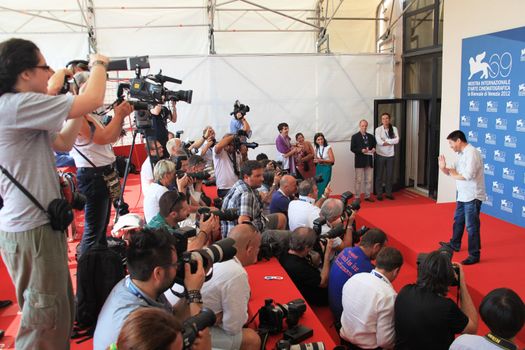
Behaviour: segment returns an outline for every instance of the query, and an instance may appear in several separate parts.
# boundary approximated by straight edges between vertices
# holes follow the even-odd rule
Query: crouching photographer
[[[94,335],[94,350],[105,350],[111,344],[116,342],[120,331],[124,322],[132,312],[140,308],[157,308],[169,313],[175,313],[174,307],[168,301],[163,293],[172,286],[177,276],[179,261],[176,250],[177,238],[163,229],[154,230],[146,228],[131,234],[129,246],[127,250],[127,265],[129,274],[116,285],[108,297],[99,315]],[[189,262],[184,264],[184,285],[187,292],[187,299],[180,301],[188,304],[190,316],[194,316],[200,313],[202,309],[202,299],[200,295],[200,290],[204,282],[205,274],[202,260],[197,260],[193,269]],[[176,312],[182,312],[178,309],[183,303],[178,303]]]
[[[459,333],[470,334],[476,334],[478,322],[478,316],[467,287],[463,268],[460,264],[452,263],[450,255],[442,251],[435,251],[428,254],[419,265],[417,282],[404,287],[397,296],[394,309],[395,317],[396,349],[448,349],[454,340],[454,336]],[[459,284],[459,306],[447,296],[450,285]],[[454,272],[455,267],[459,273]]]

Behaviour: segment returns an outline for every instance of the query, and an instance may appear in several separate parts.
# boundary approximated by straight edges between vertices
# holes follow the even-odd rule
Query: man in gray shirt
[[[449,134],[447,138],[449,145],[453,151],[458,152],[458,159],[453,168],[447,168],[444,155],[440,155],[438,160],[440,170],[445,174],[452,177],[456,180],[457,193],[456,208],[454,216],[453,235],[449,242],[440,242],[441,245],[458,252],[460,250],[463,233],[466,225],[468,236],[468,250],[469,254],[468,258],[462,261],[462,265],[471,265],[479,262],[481,245],[480,240],[480,210],[482,202],[486,199],[482,156],[477,149],[467,142],[465,135],[462,131],[456,130]]]
[[[81,117],[102,105],[105,91],[107,58],[101,55],[91,56],[92,74],[84,94],[79,96],[49,96],[48,86],[57,86],[69,72],[62,70],[54,73],[35,44],[24,39],[11,39],[0,43],[0,154],[0,164],[46,208],[53,199],[60,198],[60,192],[52,147],[64,141],[59,133],[66,119]],[[16,340],[16,349],[69,349],[69,341],[74,315],[74,299],[68,267],[67,244],[64,232],[54,231],[50,226],[48,216],[38,208],[4,175],[0,175],[0,195],[4,200],[4,206],[0,211],[0,250],[10,276],[15,286],[18,303],[22,313],[20,327]],[[73,136],[79,131],[73,127]]]

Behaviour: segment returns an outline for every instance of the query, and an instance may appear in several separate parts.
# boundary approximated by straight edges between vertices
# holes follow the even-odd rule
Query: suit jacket
[[[352,136],[351,141],[351,150],[355,155],[355,168],[364,168],[368,166],[373,168],[373,156],[366,155],[362,153],[362,149],[367,148],[371,149],[376,147],[376,141],[374,135],[366,132],[366,139],[362,135],[360,131]]]

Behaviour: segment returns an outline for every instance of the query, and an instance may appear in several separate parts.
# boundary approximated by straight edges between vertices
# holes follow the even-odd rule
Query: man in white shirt
[[[400,138],[397,128],[391,124],[391,117],[389,113],[383,113],[381,116],[381,125],[375,129],[376,149],[376,157],[375,161],[376,173],[376,181],[375,185],[376,193],[376,197],[379,201],[383,200],[383,184],[385,185],[386,197],[391,200],[395,200],[392,194],[392,185],[394,177],[395,149],[395,145],[399,143]]]
[[[452,177],[456,180],[457,193],[456,208],[454,216],[453,233],[452,237],[449,242],[440,242],[441,245],[449,248],[457,252],[460,250],[463,233],[466,225],[468,236],[468,250],[469,254],[468,258],[462,261],[462,265],[471,265],[479,262],[481,245],[480,240],[480,212],[482,201],[486,200],[483,165],[481,154],[477,149],[467,142],[465,134],[461,130],[456,130],[449,134],[447,138],[449,145],[453,151],[458,153],[458,159],[453,168],[447,168],[444,155],[440,155],[438,160],[440,170],[445,174]]]
[[[213,149],[213,160],[215,171],[216,183],[219,197],[221,198],[225,197],[228,192],[239,179],[239,173],[241,158],[239,153],[232,144],[235,135],[231,134],[226,134],[221,140]]]
[[[250,288],[246,271],[243,267],[256,263],[261,240],[261,235],[252,224],[239,224],[230,231],[228,237],[234,239],[237,252],[233,259],[213,265],[213,277],[202,287],[203,306],[212,309],[217,315],[216,325],[210,328],[212,339],[212,347],[222,349],[239,349],[258,350],[261,344],[258,334],[252,329],[242,327],[248,319],[248,303],[250,296]]]
[[[313,228],[313,221],[320,216],[320,209],[322,205],[331,193],[331,189],[328,185],[323,194],[319,200],[317,200],[318,194],[317,184],[311,179],[303,180],[298,186],[299,199],[291,201],[288,207],[288,218],[290,231],[294,231],[297,227],[306,227]]]
[[[173,183],[176,173],[176,166],[172,161],[163,159],[156,163],[154,170],[154,178],[155,182],[151,183],[144,191],[144,199],[143,204],[145,221],[147,223],[155,216],[159,213],[159,201],[162,195],[169,190],[169,186]]]
[[[342,295],[343,312],[341,318],[342,327],[340,331],[341,337],[352,345],[348,348],[373,349],[379,348],[386,349],[393,349],[395,342],[394,315],[394,305],[397,294],[391,284],[397,276],[403,263],[403,258],[398,249],[391,247],[383,247],[376,257],[376,268],[369,273],[364,272],[355,275],[346,282],[343,288]]]

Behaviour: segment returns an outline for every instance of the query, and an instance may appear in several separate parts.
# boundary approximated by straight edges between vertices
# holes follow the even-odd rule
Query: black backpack
[[[107,298],[113,288],[125,275],[125,269],[121,257],[114,250],[101,246],[94,246],[79,257],[77,269],[76,319],[77,327],[81,329],[88,329],[87,335],[92,335],[96,324],[99,313]]]

